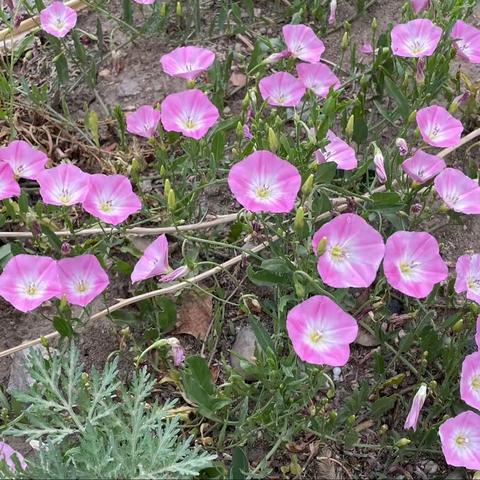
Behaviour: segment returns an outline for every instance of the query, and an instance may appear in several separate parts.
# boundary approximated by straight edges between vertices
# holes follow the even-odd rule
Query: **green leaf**
[[[69,78],[68,65],[67,59],[63,53],[61,53],[56,57],[54,62],[57,74],[58,80],[60,84],[64,84],[68,82]]]
[[[243,450],[238,447],[233,448],[232,463],[228,475],[228,480],[244,480],[247,478],[245,474],[248,473],[249,468],[248,464],[248,460]]]
[[[363,112],[357,111],[354,117],[354,126],[352,138],[358,144],[362,144],[367,140],[368,136],[368,126],[365,121],[364,117]]]
[[[212,138],[211,148],[213,157],[217,163],[223,159],[225,147],[226,140],[224,131],[220,130],[215,133]]]
[[[410,114],[410,106],[407,99],[403,93],[393,81],[387,76],[385,76],[385,86],[390,96],[394,99],[398,106],[401,115],[406,122]]]
[[[263,325],[259,321],[256,317],[252,316],[250,319],[250,323],[253,331],[254,332],[260,347],[265,353],[270,350],[273,354],[275,351],[275,347],[270,336]]]
[[[382,397],[377,400],[372,404],[371,411],[372,416],[379,418],[389,411],[394,408],[398,396],[393,395],[386,397]]]
[[[337,171],[337,166],[335,162],[328,162],[319,165],[316,172],[316,177],[319,182],[328,184],[334,179]]]
[[[5,244],[0,247],[0,269],[4,269],[3,268],[13,256],[11,244]]]
[[[157,308],[155,309],[157,325],[162,332],[169,332],[175,327],[176,323],[177,315],[177,311],[175,303],[170,299],[166,297],[160,297],[155,300],[155,305]]]
[[[133,15],[132,2],[129,0],[122,0],[123,19],[128,25],[132,25],[133,23]]]
[[[369,204],[369,208],[373,210],[385,210],[392,209],[396,210],[400,209],[403,205],[400,195],[394,192],[377,192],[372,195]]]
[[[48,239],[53,248],[58,250],[61,248],[62,242],[58,236],[48,227],[42,224],[41,229],[42,233],[47,236]]]
[[[62,317],[58,316],[56,316],[53,321],[53,325],[55,329],[59,332],[62,337],[69,337],[73,336],[74,332],[72,326],[69,321],[68,321]]]
[[[286,285],[290,283],[288,276],[284,275],[277,274],[268,270],[262,270],[254,271],[250,264],[247,268],[247,276],[251,282],[258,286],[269,286],[269,287],[281,285]]]

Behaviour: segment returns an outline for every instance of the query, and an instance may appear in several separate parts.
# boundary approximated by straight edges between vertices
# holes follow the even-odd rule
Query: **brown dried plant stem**
[[[88,321],[94,320],[110,314],[125,307],[147,299],[162,295],[171,294],[198,282],[222,272],[237,264],[246,256],[257,253],[269,246],[270,242],[265,242],[249,250],[250,252],[244,252],[217,266],[178,284],[156,290],[126,299],[120,300],[115,304],[91,316]],[[49,340],[59,336],[58,332],[51,333],[0,352],[0,358],[7,356],[41,343],[42,338]],[[476,138],[480,136],[480,127],[463,138],[457,146],[445,149],[438,153],[438,156],[444,157]],[[182,227],[166,227],[166,229],[140,229],[145,230],[167,233],[173,233]],[[343,212],[347,207],[345,199],[337,199],[336,209]],[[318,217],[317,220],[327,219],[331,212],[326,212]],[[232,221],[236,218],[238,214],[231,214]],[[198,228],[208,222],[197,224]],[[381,187],[375,191],[381,191],[385,187]],[[183,226],[185,230],[191,226]],[[271,241],[275,241],[278,237],[274,237]]]

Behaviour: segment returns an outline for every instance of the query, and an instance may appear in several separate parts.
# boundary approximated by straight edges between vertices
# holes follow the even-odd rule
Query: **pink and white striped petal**
[[[475,352],[466,356],[462,364],[462,368],[460,382],[460,395],[462,400],[467,404],[475,409],[480,410],[480,352]]]
[[[146,138],[153,138],[157,132],[157,129],[160,122],[161,114],[160,112],[149,105],[143,105],[134,112],[130,112],[126,114],[127,132]]]
[[[316,63],[320,61],[321,56],[325,50],[325,47],[323,43],[315,34],[311,28],[302,24],[296,25],[286,25],[282,28],[283,36],[289,52],[293,57],[308,63]]]
[[[454,286],[456,293],[461,293],[466,292],[467,299],[472,300],[479,304],[480,304],[480,254],[475,254],[471,255],[463,255],[458,258],[456,264],[456,278]]]
[[[134,283],[167,273],[169,268],[168,261],[168,242],[166,237],[164,234],[159,237],[146,248],[142,256],[136,264],[131,275],[131,281]]]
[[[409,412],[404,425],[404,429],[412,429],[416,431],[417,426],[421,410],[424,404],[426,398],[427,390],[426,385],[422,384],[417,391],[415,395]]]
[[[436,191],[447,207],[457,212],[467,214],[480,214],[480,187],[476,181],[468,177],[462,172],[456,169],[450,168],[446,168],[434,179],[434,186]]]
[[[447,167],[443,159],[435,155],[429,154],[420,149],[415,152],[414,155],[402,163],[402,168],[413,181],[422,184],[431,180],[443,170]]]
[[[18,183],[15,178],[13,171],[10,166],[6,163],[0,163],[0,200],[19,196],[21,192],[20,187]]]
[[[431,146],[444,148],[456,146],[460,141],[463,130],[463,126],[461,122],[454,117],[443,107],[436,105],[419,109],[416,115],[417,124],[421,135],[424,141]]]
[[[460,20],[458,20],[454,25],[450,35],[458,55],[465,60],[471,63],[476,64],[480,63],[480,29],[474,27]]]
[[[295,107],[300,103],[306,90],[302,82],[289,73],[285,72],[279,72],[263,78],[259,81],[259,89],[262,97],[270,106]]]
[[[0,160],[8,164],[11,168],[16,178],[23,178],[35,180],[37,175],[42,171],[43,171],[48,160],[48,158],[46,154],[34,148],[28,143],[24,141],[19,141],[17,140],[10,143],[8,146],[0,148]]]
[[[322,148],[317,150],[315,153],[316,162],[320,163],[333,162],[337,164],[337,168],[341,170],[352,170],[356,168],[358,163],[355,151],[353,148],[344,141],[338,137],[329,129],[326,136],[328,143]]]
[[[336,91],[340,86],[340,81],[328,66],[320,63],[314,64],[300,63],[296,66],[298,77],[305,87],[311,90],[317,95],[323,98],[326,98],[331,88]]]
[[[215,54],[209,49],[194,46],[178,47],[171,52],[162,56],[160,60],[164,72],[171,76],[183,78],[190,81],[193,80],[212,65],[215,59]]]
[[[439,42],[443,32],[441,28],[436,25],[428,19],[416,19],[403,24],[398,24],[394,26],[391,32],[391,47],[395,56],[419,58],[429,56],[433,54]]]

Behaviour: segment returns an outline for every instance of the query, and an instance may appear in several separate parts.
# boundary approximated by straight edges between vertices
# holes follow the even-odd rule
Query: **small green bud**
[[[305,181],[301,189],[302,193],[306,196],[311,193],[312,189],[313,191],[314,175],[312,174],[311,173]]]
[[[175,210],[176,204],[176,198],[173,189],[171,190],[170,190],[168,194],[167,201],[168,209],[171,211]]]
[[[320,256],[324,254],[326,250],[328,242],[328,241],[327,237],[324,236],[320,241],[318,244],[317,249],[317,256]]]
[[[347,21],[345,21],[343,25],[345,31],[350,33],[351,31],[351,24]]]
[[[355,118],[353,114],[352,114],[349,119],[347,123],[347,125],[345,129],[345,132],[348,138],[352,138],[353,135]]]
[[[183,7],[180,1],[178,1],[176,5],[176,14],[178,17],[182,17],[183,15]]]
[[[167,199],[169,195],[169,194],[171,190],[171,184],[169,180],[170,179],[166,179],[164,183],[164,195]]]
[[[297,233],[301,233],[303,230],[305,225],[304,218],[304,209],[301,205],[297,210],[295,217],[294,224],[294,229]]]
[[[195,80],[193,79],[191,79],[187,81],[187,88],[190,89],[194,88],[196,84]]]
[[[375,16],[372,20],[371,25],[372,31],[375,32],[377,31],[378,27],[378,23],[376,18]]]
[[[49,346],[49,342],[47,338],[43,336],[41,336],[40,339],[40,343],[44,348],[48,349],[50,345]]]
[[[463,319],[459,319],[452,327],[452,331],[456,333],[460,332],[463,328],[464,324],[464,320]]]
[[[275,153],[277,151],[279,144],[278,139],[274,131],[271,127],[269,127],[268,132],[268,142],[270,150]]]
[[[369,81],[366,75],[362,75],[359,81],[360,85],[362,89],[366,89],[368,87],[369,83]]]
[[[330,413],[329,417],[330,421],[335,421],[337,419],[338,415],[336,410],[332,410]]]
[[[335,390],[331,388],[326,392],[326,395],[328,399],[332,399],[335,395]]]
[[[350,415],[347,419],[347,423],[351,425],[355,423],[357,418],[356,415],[352,415],[354,414]]]
[[[413,123],[415,121],[416,117],[416,115],[417,111],[415,110],[413,111],[412,111],[407,120],[407,123]]]
[[[428,386],[430,390],[435,391],[438,385],[436,381],[434,380],[432,380],[428,385]]]
[[[161,3],[160,6],[160,17],[165,17],[167,12],[167,4],[165,3]]]
[[[384,435],[389,429],[388,425],[384,424],[380,427],[379,432],[379,434],[382,435]]]
[[[240,121],[237,123],[236,130],[237,136],[241,138],[243,137],[243,126],[241,122]]]
[[[397,441],[395,445],[399,448],[402,448],[409,445],[411,442],[411,440],[407,438],[403,437],[405,438],[402,438],[398,441]]]
[[[342,50],[347,50],[349,46],[350,42],[350,36],[348,32],[346,31],[343,36],[342,38],[341,45]]]
[[[294,285],[296,296],[299,298],[304,298],[306,293],[305,289],[302,283],[295,277],[294,278]]]
[[[167,172],[166,169],[164,165],[161,165],[160,170],[160,174],[162,177],[166,175]]]

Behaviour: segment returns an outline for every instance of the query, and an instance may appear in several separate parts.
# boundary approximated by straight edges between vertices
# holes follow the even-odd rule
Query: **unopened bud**
[[[164,183],[164,195],[167,199],[171,189],[171,184],[169,180],[170,179],[166,179]]]
[[[384,424],[380,427],[379,432],[379,434],[382,435],[384,435],[389,429],[388,425]]]
[[[356,419],[356,415],[352,415],[354,414],[350,415],[347,419],[347,423],[351,425],[355,423]]]
[[[348,138],[352,138],[354,129],[354,124],[355,118],[353,114],[350,116],[345,129],[345,132]]]
[[[279,145],[277,137],[274,131],[271,127],[269,127],[268,132],[268,142],[270,150],[275,153],[277,150]]]
[[[166,175],[167,172],[166,169],[164,165],[161,165],[160,170],[160,174],[162,177]]]
[[[320,256],[324,254],[326,250],[328,242],[328,241],[327,237],[323,237],[319,242],[317,246],[317,250],[316,252],[317,256]]]
[[[433,380],[429,383],[428,388],[429,386],[430,390],[435,391],[438,385],[436,381],[434,380]]]
[[[175,210],[176,204],[176,199],[174,191],[171,189],[168,194],[167,201],[167,205],[169,210],[171,211]]]
[[[409,445],[411,442],[411,440],[407,438],[403,437],[405,438],[402,438],[398,441],[397,441],[395,445],[399,448],[402,448]]]
[[[49,342],[47,338],[43,336],[41,336],[40,339],[40,343],[44,348],[48,349],[49,347]]]
[[[347,50],[349,46],[350,42],[350,36],[348,32],[346,31],[343,36],[342,38],[341,45],[342,50]]]
[[[458,110],[458,108],[466,104],[470,98],[472,94],[468,91],[466,91],[466,92],[454,98],[449,108],[449,112],[453,114],[454,113]]]
[[[305,181],[301,189],[302,193],[306,196],[310,194],[313,189],[314,179],[314,175],[312,174],[311,173]]]
[[[371,25],[372,31],[375,32],[376,32],[376,31],[378,27],[378,23],[376,18],[375,16],[372,20]]]
[[[295,217],[294,224],[294,229],[297,233],[301,233],[303,230],[305,225],[304,218],[304,209],[301,205],[297,210]]]
[[[459,319],[452,327],[452,331],[456,333],[460,332],[463,328],[464,324],[464,320],[463,319]]]
[[[337,410],[332,410],[329,415],[330,421],[335,421],[337,419],[338,415],[336,411]]]
[[[180,1],[178,1],[176,5],[176,14],[178,17],[182,17],[183,15],[183,9],[182,5]]]
[[[407,123],[413,123],[416,119],[416,113],[417,113],[415,109],[414,111],[412,111],[407,120]]]

